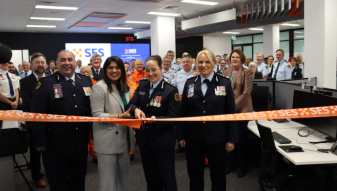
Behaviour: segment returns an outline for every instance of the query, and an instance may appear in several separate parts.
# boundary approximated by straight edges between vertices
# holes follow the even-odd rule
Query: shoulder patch
[[[176,102],[180,102],[182,98],[181,97],[178,93],[175,93],[174,98]]]

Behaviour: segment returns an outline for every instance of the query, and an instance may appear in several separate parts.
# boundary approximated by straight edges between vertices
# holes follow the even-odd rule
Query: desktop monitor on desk
[[[337,98],[335,97],[309,92],[298,90],[294,90],[293,104],[293,108],[297,108],[314,107],[322,106],[337,105]],[[296,121],[316,130],[319,131],[328,136],[328,138],[336,140],[337,134],[337,118],[333,117],[330,117],[326,118],[315,118],[309,119],[311,118],[303,119],[297,119],[293,120]]]

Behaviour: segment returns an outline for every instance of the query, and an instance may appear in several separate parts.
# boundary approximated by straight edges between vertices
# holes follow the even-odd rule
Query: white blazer
[[[128,139],[130,140],[130,144],[133,145],[134,143],[133,133],[128,127],[115,125],[110,123],[93,123],[93,129],[94,145],[96,153],[107,154],[116,154],[128,152]],[[112,90],[111,94],[108,90],[107,84],[102,80],[96,83],[93,87],[93,91],[90,98],[91,102],[91,107],[92,113],[94,117],[109,117],[119,113],[123,113],[125,109],[121,98],[117,89],[115,85],[112,85]],[[129,93],[125,93],[125,97],[129,102]],[[128,138],[128,134],[130,135]]]

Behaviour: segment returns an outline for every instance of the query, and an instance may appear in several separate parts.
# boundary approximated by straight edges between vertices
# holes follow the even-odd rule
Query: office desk
[[[275,141],[276,148],[279,153],[292,163],[296,165],[312,165],[333,164],[337,164],[337,155],[330,153],[325,153],[317,151],[317,149],[329,149],[333,143],[312,144],[308,142],[313,141],[324,141],[326,136],[321,133],[311,129],[312,133],[307,137],[301,137],[297,134],[299,129],[306,126],[299,123],[293,121],[285,122],[281,122],[281,123],[273,121],[260,120],[258,124],[271,128],[272,131],[275,131],[284,136],[292,141],[289,145],[297,145],[303,148],[304,152],[296,152],[288,153],[277,146],[281,145]],[[248,129],[252,132],[259,137],[259,134],[255,120],[248,123]],[[281,144],[284,145],[288,145],[286,144]]]

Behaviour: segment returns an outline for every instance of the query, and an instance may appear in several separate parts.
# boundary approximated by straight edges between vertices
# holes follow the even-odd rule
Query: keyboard
[[[280,144],[290,144],[291,142],[292,141],[282,135],[276,132],[272,132],[275,142],[276,141]]]

